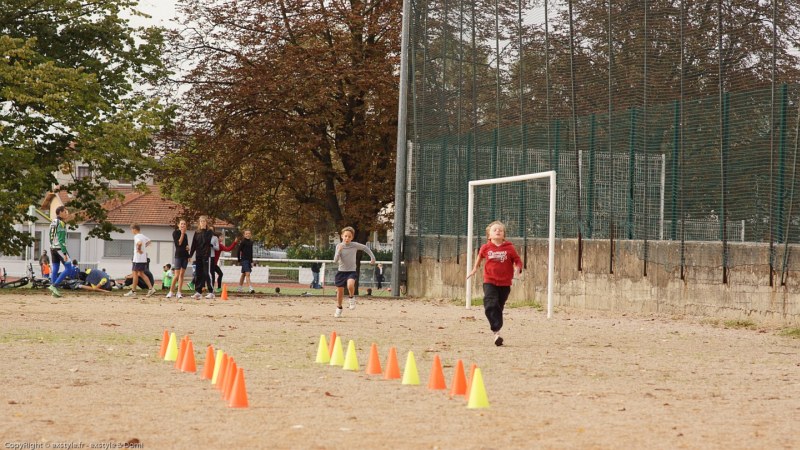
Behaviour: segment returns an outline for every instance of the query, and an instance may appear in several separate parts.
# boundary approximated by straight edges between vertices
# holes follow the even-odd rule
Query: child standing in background
[[[251,283],[251,276],[253,260],[253,243],[251,239],[252,235],[251,230],[244,230],[243,235],[243,239],[239,244],[237,251],[237,259],[241,266],[241,272],[238,291],[242,293],[244,281],[246,280],[248,285],[248,292],[251,294],[255,293]]]
[[[124,294],[127,297],[135,296],[139,278],[143,279],[148,289],[146,296],[152,296],[155,292],[150,280],[145,274],[146,269],[147,271],[148,259],[145,249],[152,241],[140,232],[140,226],[135,223],[130,227],[134,237],[134,246],[132,268],[132,282],[131,289],[128,293]]]
[[[338,270],[335,277],[335,284],[337,291],[337,308],[334,315],[337,318],[341,317],[343,310],[343,302],[344,288],[347,287],[349,295],[349,309],[354,309],[356,305],[354,294],[355,286],[355,282],[358,276],[356,271],[357,265],[357,253],[359,250],[367,252],[371,259],[370,263],[375,264],[375,257],[372,251],[367,246],[357,242],[352,242],[355,230],[351,227],[344,227],[341,232],[341,236],[342,242],[337,245],[333,261],[334,263],[338,262]]]
[[[485,315],[489,321],[490,327],[494,335],[493,339],[496,346],[503,346],[503,339],[500,335],[500,331],[503,325],[503,310],[509,294],[515,272],[519,274],[522,270],[522,262],[512,243],[505,240],[505,225],[499,221],[494,221],[487,226],[487,237],[489,241],[481,246],[472,271],[468,275],[467,280],[476,273],[483,259],[487,260],[484,270],[483,281]]]
[[[162,275],[162,290],[170,290],[172,284],[173,278],[173,274],[171,265],[169,263],[162,267],[164,271]]]

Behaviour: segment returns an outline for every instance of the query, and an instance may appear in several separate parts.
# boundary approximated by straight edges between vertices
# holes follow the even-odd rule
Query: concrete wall
[[[578,243],[576,239],[561,239],[556,241],[555,256],[554,307],[563,306],[594,310],[704,316],[727,319],[750,319],[757,322],[773,322],[800,325],[800,261],[790,260],[784,278],[786,284],[781,286],[780,273],[783,263],[783,247],[776,246],[776,268],[779,272],[774,278],[774,288],[769,285],[769,246],[765,244],[729,244],[728,284],[723,284],[722,243],[700,242],[686,243],[683,258],[685,262],[682,279],[680,243],[671,241],[650,241],[644,258],[645,247],[643,241],[616,241],[612,252],[610,240],[583,240],[582,267],[578,271]],[[408,268],[408,294],[415,297],[454,298],[465,299],[466,258],[462,239],[460,258],[439,259],[409,255]],[[534,300],[544,306],[547,302],[547,240],[527,240],[527,268],[520,279],[514,281],[510,300]],[[442,254],[454,254],[455,240],[442,237],[435,244],[443,249]],[[478,276],[473,285],[473,299],[482,297],[482,277]],[[512,239],[522,257],[523,242]],[[800,247],[790,246],[790,254],[800,252]]]

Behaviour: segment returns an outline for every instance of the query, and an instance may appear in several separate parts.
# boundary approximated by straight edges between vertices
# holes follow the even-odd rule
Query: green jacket
[[[50,241],[51,249],[55,249],[60,250],[65,253],[67,252],[66,239],[66,223],[57,217],[56,219],[51,222],[50,229]]]

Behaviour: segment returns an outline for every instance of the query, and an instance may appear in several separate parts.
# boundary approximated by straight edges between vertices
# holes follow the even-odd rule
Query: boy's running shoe
[[[50,290],[53,297],[60,298],[61,296],[60,292],[59,291],[55,286],[52,285],[47,288]]]
[[[348,304],[349,309],[353,310],[356,306],[356,301],[355,297],[352,297],[352,296],[348,298],[348,300],[349,306]]]
[[[126,297],[132,297],[136,295],[136,291],[132,289],[127,293],[123,295]]]
[[[337,307],[335,311],[334,317],[336,318],[340,318],[342,316],[343,308]]]

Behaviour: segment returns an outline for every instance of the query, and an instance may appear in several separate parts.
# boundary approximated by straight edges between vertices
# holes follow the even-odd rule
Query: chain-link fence
[[[436,244],[438,236],[463,238],[467,229],[467,181],[553,170],[558,172],[557,237],[644,241],[641,258],[648,259],[647,241],[721,241],[721,267],[761,263],[777,268],[791,259],[782,256],[788,244],[800,242],[800,212],[797,171],[799,87],[800,0],[782,2],[657,0],[609,1],[437,0],[413,0],[409,49],[408,158],[406,253],[421,257],[452,258],[463,252],[462,238],[445,247]],[[507,220],[515,237],[544,237],[547,227],[547,186],[525,183],[512,188],[489,188],[476,192],[476,230],[494,219]],[[755,256],[729,251],[730,242],[769,242],[768,261],[754,261]],[[692,265],[679,250],[669,265]]]

